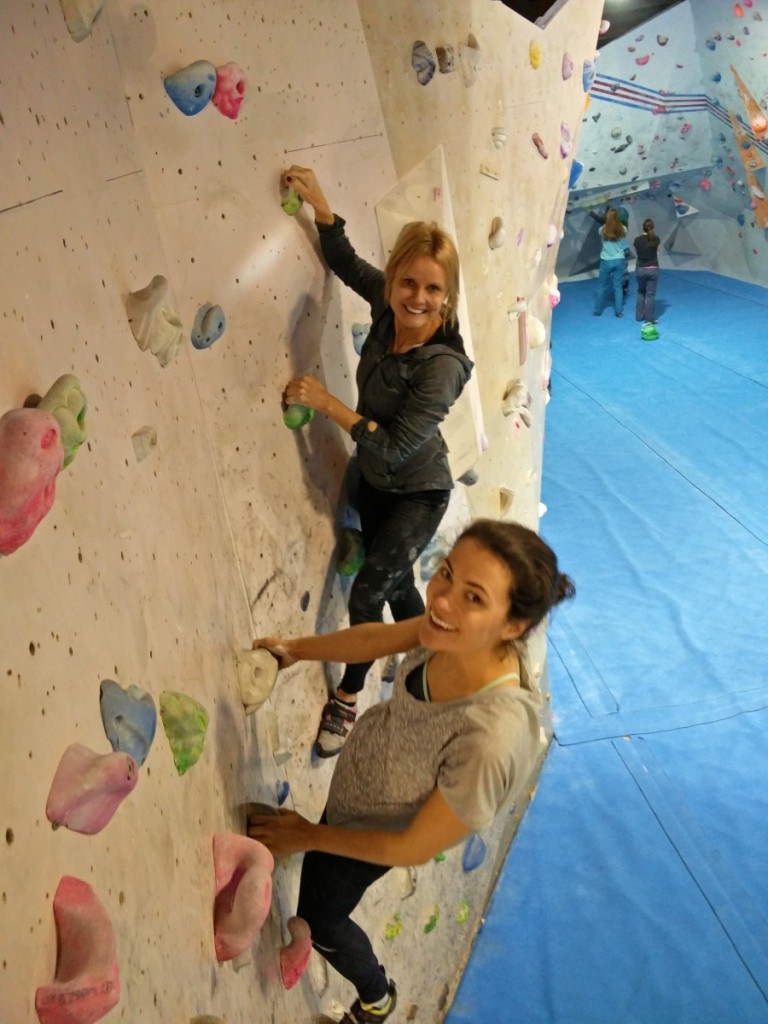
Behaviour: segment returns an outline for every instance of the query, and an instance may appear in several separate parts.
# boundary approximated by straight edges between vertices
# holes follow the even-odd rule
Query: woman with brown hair
[[[612,289],[614,310],[616,317],[623,317],[623,308],[624,298],[622,284],[625,266],[626,232],[616,209],[609,207],[606,212],[605,222],[600,229],[601,242],[600,265],[597,290],[595,298],[594,315],[600,316],[606,304],[610,292]]]
[[[477,520],[464,531],[427,586],[425,614],[394,624],[368,623],[323,636],[294,639],[263,638],[253,645],[269,649],[285,668],[300,660],[338,659],[359,662],[409,651],[398,670],[391,699],[369,708],[351,734],[335,766],[325,812],[317,825],[292,812],[250,816],[248,833],[280,857],[304,851],[297,915],[309,923],[314,947],[357,990],[357,998],[341,1024],[376,1024],[394,1013],[397,989],[378,961],[367,934],[349,917],[368,888],[392,866],[423,865],[443,850],[488,827],[496,815],[517,798],[531,775],[539,751],[541,695],[531,680],[525,640],[556,604],[575,595],[574,584],[559,569],[554,551],[533,531],[517,523]]]

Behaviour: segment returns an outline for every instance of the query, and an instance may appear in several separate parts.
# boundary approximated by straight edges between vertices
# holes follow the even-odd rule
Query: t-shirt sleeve
[[[460,820],[473,831],[480,831],[488,827],[502,806],[517,795],[531,773],[535,759],[538,730],[524,708],[518,706],[508,715],[503,715],[503,727],[488,729],[480,722],[453,739],[447,747],[438,774],[438,787],[445,801]]]

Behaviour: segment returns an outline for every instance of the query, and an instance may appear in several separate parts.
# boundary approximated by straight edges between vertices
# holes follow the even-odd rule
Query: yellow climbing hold
[[[400,913],[396,912],[391,920],[386,924],[384,935],[385,941],[392,942],[402,930],[403,925]]]
[[[541,47],[536,41],[531,41],[529,48],[529,58],[531,66],[535,69],[538,69],[541,65],[543,57],[543,52]]]

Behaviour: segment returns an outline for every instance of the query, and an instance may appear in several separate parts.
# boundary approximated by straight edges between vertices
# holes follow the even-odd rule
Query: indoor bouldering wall
[[[629,237],[641,232],[643,220],[650,216],[663,243],[662,265],[685,270],[704,269],[763,285],[768,279],[768,202],[766,198],[765,163],[768,158],[768,94],[765,71],[768,29],[759,5],[714,5],[703,0],[688,0],[601,49],[576,159],[583,168],[572,189],[557,269],[563,278],[595,271],[600,253],[596,227],[586,210],[603,208],[608,201],[626,206],[630,214]]]
[[[460,475],[444,529],[448,535],[474,514],[510,516],[536,528],[548,375],[550,313],[558,298],[554,268],[586,94],[582,68],[593,59],[601,6],[598,0],[569,0],[541,27],[488,0],[376,4],[351,0],[216,0],[139,5],[126,0],[10,0],[0,11],[1,353],[0,458],[2,653],[5,709],[0,726],[3,843],[0,901],[0,1020],[17,1022],[69,1005],[117,1021],[189,1020],[209,1013],[228,1023],[338,1019],[353,993],[316,955],[293,989],[282,984],[279,961],[297,896],[298,857],[274,866],[272,900],[247,947],[219,963],[213,928],[217,893],[230,875],[261,879],[265,864],[239,853],[246,801],[280,803],[317,818],[334,765],[309,755],[329,683],[338,680],[338,666],[299,666],[281,675],[265,704],[245,715],[237,657],[256,636],[309,633],[344,625],[349,578],[336,572],[340,526],[348,512],[344,477],[350,440],[321,417],[296,432],[284,425],[281,392],[293,374],[311,371],[345,402],[355,404],[353,325],[366,321],[367,307],[324,270],[306,210],[290,215],[281,206],[280,172],[292,163],[313,167],[362,256],[382,266],[391,228],[406,209],[451,223],[462,259],[462,310],[476,365],[473,387],[448,433]],[[403,1020],[439,1021],[450,999],[515,818],[510,814],[490,831],[416,871],[394,870],[370,892],[359,913],[400,987]],[[422,85],[413,46],[419,41],[442,66]],[[362,705],[389,694],[375,666]],[[535,657],[541,686],[547,687],[542,636]],[[232,88],[215,98],[204,90],[220,77]]]

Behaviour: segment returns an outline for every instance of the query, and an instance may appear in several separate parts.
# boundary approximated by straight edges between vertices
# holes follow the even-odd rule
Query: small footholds
[[[497,216],[493,219],[489,236],[489,245],[492,250],[498,249],[503,246],[506,240],[506,233],[502,218]]]
[[[543,58],[543,53],[542,48],[539,43],[535,41],[531,41],[529,48],[529,61],[531,66],[534,70],[538,70],[541,65]]]
[[[453,46],[446,44],[445,46],[436,46],[436,53],[439,71],[444,74],[455,72],[455,54]]]
[[[541,137],[537,132],[532,135],[532,140],[542,158],[547,159],[549,155],[546,147]]]
[[[426,43],[422,40],[418,40],[413,44],[412,51],[411,62],[418,81],[422,85],[427,85],[432,79],[436,69],[436,64],[434,56]]]
[[[200,306],[196,315],[191,334],[191,343],[196,350],[203,350],[208,348],[223,335],[226,325],[226,319],[221,306],[206,303]]]
[[[574,70],[574,61],[569,53],[565,52],[562,59],[561,71],[563,80],[567,80],[572,77]]]
[[[135,456],[137,462],[141,462],[148,456],[151,449],[157,445],[157,432],[155,428],[146,424],[133,434],[131,438]]]
[[[402,918],[400,913],[397,911],[386,925],[384,931],[384,941],[391,942],[401,933],[403,926]]]
[[[362,348],[370,332],[371,324],[355,322],[351,327],[354,350],[359,357],[362,353]]]
[[[340,575],[349,576],[356,575],[364,563],[365,557],[362,532],[358,529],[351,527],[343,527],[340,532],[339,549],[337,560],[337,571]]]
[[[435,905],[431,914],[427,922],[424,926],[424,933],[427,934],[431,933],[438,925],[440,918],[440,909],[438,905]]]
[[[506,128],[499,126],[492,128],[492,137],[493,145],[498,149],[503,148],[506,144],[508,140],[508,133]]]
[[[68,30],[74,42],[81,42],[91,33],[92,27],[102,10],[104,0],[60,0],[63,13]]]
[[[481,61],[481,52],[478,41],[471,32],[468,36],[467,43],[459,45],[459,56],[465,87],[471,87],[475,82]]]

